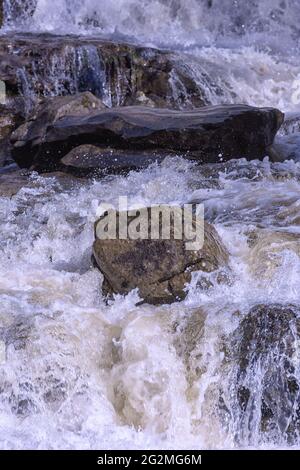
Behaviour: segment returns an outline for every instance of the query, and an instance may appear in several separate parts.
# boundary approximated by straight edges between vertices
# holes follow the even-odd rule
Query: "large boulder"
[[[165,152],[176,153],[201,162],[218,162],[240,157],[253,158],[262,158],[268,154],[268,150],[283,119],[283,114],[274,108],[258,108],[242,105],[211,106],[188,111],[162,109],[137,106],[95,110],[75,116],[67,116],[53,119],[47,103],[41,106],[31,120],[17,130],[12,137],[14,145],[13,154],[20,167],[29,167],[41,171],[50,171],[59,167],[61,158],[74,148],[81,145],[90,144],[105,148],[123,149],[131,151]],[[114,169],[115,161],[112,157],[110,168]]]
[[[157,239],[130,238],[126,239],[115,238],[107,239],[99,238],[97,232],[98,220],[95,225],[95,241],[93,247],[93,254],[96,264],[104,276],[103,291],[104,295],[119,294],[127,294],[134,289],[138,289],[140,297],[146,302],[152,304],[159,304],[170,303],[184,299],[187,294],[187,287],[193,272],[197,271],[212,272],[227,264],[228,258],[228,253],[221,241],[214,227],[205,222],[201,228],[204,232],[204,246],[194,251],[188,250],[186,245],[187,239],[175,239],[174,232],[169,239],[165,239],[161,236]],[[151,208],[147,208],[148,225],[147,229],[151,230]],[[131,213],[126,213],[129,228],[132,221],[136,219]],[[118,222],[125,213],[117,212],[116,215]],[[175,212],[171,214],[171,226],[174,221]],[[181,207],[174,207],[174,211],[181,211]],[[194,220],[195,224],[199,222]]]
[[[91,37],[32,35],[6,35],[0,38],[0,79],[4,80],[11,95],[23,96],[29,110],[43,97],[73,94],[89,90],[109,106],[117,106],[146,104],[150,106],[169,107],[178,109],[198,107],[211,102],[211,95],[223,96],[222,90],[207,73],[200,63],[195,67],[192,59],[167,51],[99,39]]]
[[[300,312],[299,307],[292,305],[270,304],[272,305],[257,305],[245,316],[227,344],[226,367],[226,380],[223,385],[222,407],[227,415],[226,423],[231,423],[231,431],[241,445],[257,445],[264,442],[275,442],[283,445],[297,442],[300,430],[300,374],[299,351],[300,329]]]

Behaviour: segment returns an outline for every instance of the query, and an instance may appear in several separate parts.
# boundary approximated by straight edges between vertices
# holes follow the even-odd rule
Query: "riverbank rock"
[[[16,111],[12,108],[3,104],[0,104],[0,167],[5,166],[13,162],[11,155],[11,150],[12,146],[10,140],[11,133],[22,123],[23,119],[22,115]]]
[[[76,147],[87,144],[105,148],[110,148],[134,151],[138,161],[140,152],[176,153],[203,163],[213,163],[243,157],[256,159],[265,157],[277,131],[283,121],[283,114],[274,108],[256,108],[244,105],[211,106],[188,111],[161,109],[138,106],[95,110],[75,116],[64,116],[60,112],[58,120],[51,115],[52,104],[46,104],[38,107],[38,110],[30,120],[14,132],[12,137],[14,158],[20,166],[34,169],[38,171],[50,171],[60,168],[60,160]],[[113,169],[116,161],[112,157],[109,167]],[[55,98],[61,100],[62,106],[65,98]],[[139,166],[137,161],[135,166]]]
[[[162,239],[161,235],[158,239],[119,239],[105,239],[99,238],[97,233],[99,220],[95,225],[95,241],[93,247],[93,255],[96,263],[104,277],[103,288],[103,295],[120,294],[124,295],[137,288],[140,296],[146,302],[152,304],[159,304],[170,303],[184,299],[187,293],[187,285],[191,280],[192,272],[198,271],[211,272],[227,264],[228,254],[213,226],[202,221],[202,226],[194,219],[194,229],[204,230],[204,245],[195,251],[187,250],[186,239],[175,239],[171,232],[171,239]],[[146,208],[138,212],[138,216],[147,214],[146,230],[149,234],[153,223],[151,208]],[[131,223],[136,224],[136,219],[131,213],[123,212],[116,212],[118,227],[123,216],[127,217],[129,231]],[[171,215],[171,228],[174,221],[175,213],[181,213],[181,207],[175,207]],[[100,218],[101,225],[105,219]]]
[[[211,94],[222,96],[223,92],[221,88],[200,64],[193,66],[193,59],[167,51],[89,37],[42,35],[14,35],[0,37],[0,77],[6,84],[7,89],[11,96],[21,96],[25,98],[27,110],[31,110],[42,97],[75,94],[79,92],[90,91],[108,106],[143,105],[180,109],[197,107],[211,103]]]
[[[262,442],[295,443],[300,431],[300,369],[299,364],[300,312],[299,307],[292,305],[270,304],[272,305],[257,305],[245,316],[231,338],[229,354],[227,358],[229,369],[226,374],[229,379],[228,383],[228,387],[223,396],[227,411],[231,414],[235,428],[232,432],[239,436],[240,443],[245,445],[258,444]]]

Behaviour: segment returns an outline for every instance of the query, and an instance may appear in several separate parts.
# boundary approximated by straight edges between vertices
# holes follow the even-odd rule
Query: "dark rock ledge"
[[[176,154],[202,162],[211,163],[244,157],[254,159],[265,157],[283,120],[283,114],[274,108],[258,108],[242,105],[209,106],[191,110],[175,110],[152,108],[141,106],[105,108],[100,100],[89,93],[85,93],[71,97],[50,99],[42,103],[26,122],[15,131],[12,136],[13,149],[12,153],[15,160],[20,166],[40,171],[66,170],[77,173],[97,170],[112,172],[119,168],[126,169],[141,168],[169,154]]]
[[[204,63],[194,64],[192,58],[167,51],[90,37],[16,34],[0,36],[0,78],[6,85],[6,100],[0,125],[0,158],[3,164],[10,163],[11,155],[20,166],[41,172],[62,171],[76,175],[105,174],[144,168],[154,161],[160,161],[167,155],[177,154],[206,163],[224,161],[233,158],[262,158],[270,153],[270,147],[283,118],[279,111],[269,108],[260,109],[241,105],[210,107],[210,97],[218,95],[221,102],[224,95],[222,88],[206,72]],[[22,121],[26,123],[15,131],[10,143],[10,134]]]

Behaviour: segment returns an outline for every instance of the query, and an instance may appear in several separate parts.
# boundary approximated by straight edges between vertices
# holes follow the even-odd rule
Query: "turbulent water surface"
[[[275,347],[250,369],[246,378],[253,386],[255,398],[248,413],[240,407],[236,395],[237,362],[231,359],[236,345],[232,340],[245,316],[254,305],[274,303],[300,305],[300,172],[298,136],[292,127],[286,141],[277,144],[292,147],[296,159],[280,163],[240,161],[200,167],[180,158],[170,157],[144,171],[66,186],[55,179],[32,175],[30,183],[11,198],[0,197],[1,242],[0,247],[0,448],[218,448],[300,446],[298,435],[291,441],[285,425],[266,430],[261,428],[262,388],[270,361],[281,363],[285,360]],[[205,61],[210,73],[227,78],[227,100],[278,107],[285,112],[300,112],[300,73],[299,69],[300,5],[297,0],[254,1],[176,0],[51,0],[5,0],[5,32],[10,30],[64,32],[99,35],[172,48],[186,54],[186,60]],[[135,306],[139,295],[135,291],[125,297],[118,296],[107,306],[99,293],[103,276],[90,264],[94,224],[99,202],[115,202],[124,194],[133,203],[143,206],[153,203],[198,201],[204,202],[207,221],[214,223],[230,254],[230,267],[222,276],[227,282],[219,284],[216,272],[204,280],[195,275],[186,301],[168,306]],[[295,340],[293,357],[295,380],[300,380],[299,343]]]

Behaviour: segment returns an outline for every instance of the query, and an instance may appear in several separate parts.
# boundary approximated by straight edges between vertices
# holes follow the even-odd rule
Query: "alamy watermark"
[[[183,206],[163,204],[153,206],[146,208],[142,208],[136,205],[128,207],[128,201],[126,196],[119,198],[118,208],[111,204],[105,203],[100,204],[97,211],[97,215],[99,219],[96,224],[95,231],[96,237],[101,240],[168,240],[184,240],[186,250],[197,251],[203,248],[204,242],[204,206],[201,204],[184,204]]]

